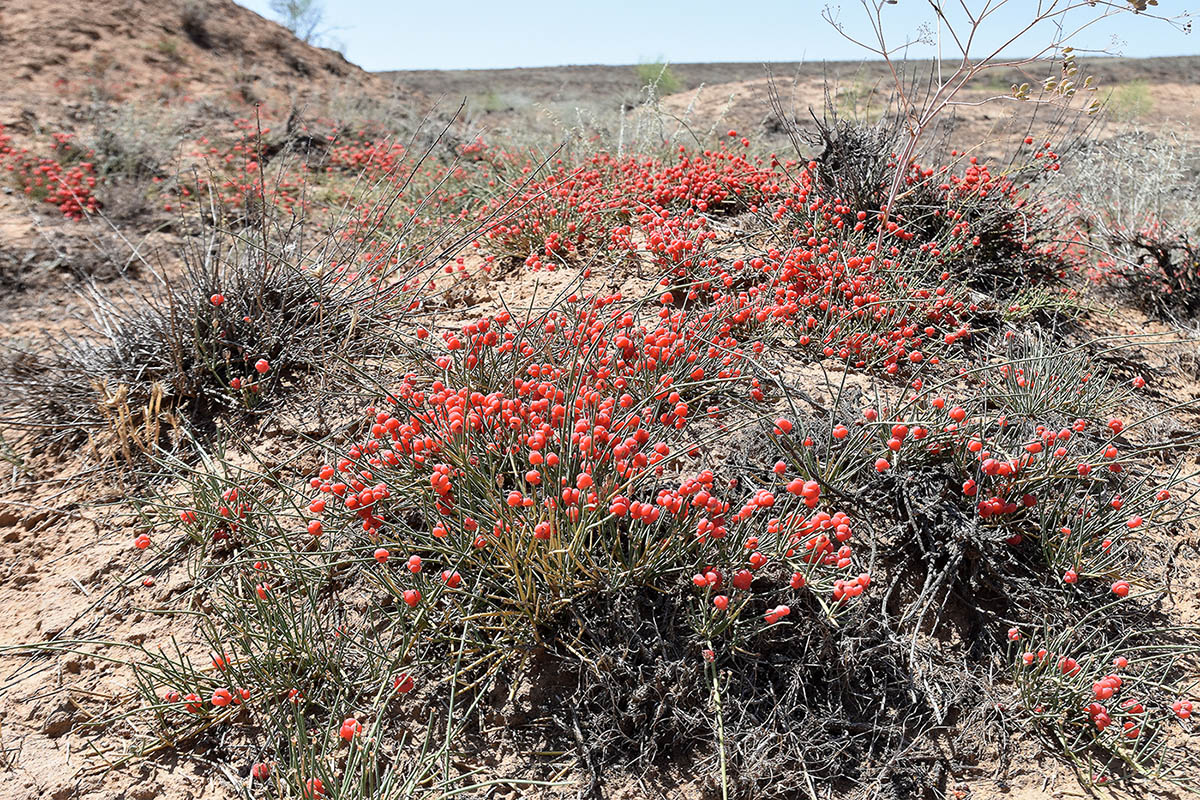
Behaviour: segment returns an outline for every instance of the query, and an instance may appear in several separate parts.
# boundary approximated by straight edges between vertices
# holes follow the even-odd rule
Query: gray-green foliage
[[[304,42],[312,43],[319,34],[319,29],[324,19],[324,6],[316,0],[271,0],[270,9],[280,18],[280,22]]]

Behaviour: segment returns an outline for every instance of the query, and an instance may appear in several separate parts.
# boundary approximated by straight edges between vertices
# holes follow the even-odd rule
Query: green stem
[[[718,672],[715,661],[709,662],[709,669],[712,682],[712,695],[716,711],[718,746],[721,777],[721,792],[722,800],[728,800],[728,782],[725,743],[723,723],[723,713]],[[709,652],[715,652],[710,640],[707,644]]]

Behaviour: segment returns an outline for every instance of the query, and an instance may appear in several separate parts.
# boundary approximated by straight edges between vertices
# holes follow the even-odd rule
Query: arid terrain
[[[1086,116],[1073,95],[1014,100],[1019,74],[987,73],[969,83],[902,171],[894,86],[879,63],[687,64],[371,74],[227,0],[116,0],[80,6],[0,0],[0,372],[0,798],[489,798],[1080,797],[1114,788],[1138,797],[1195,794],[1200,757],[1190,703],[1199,701],[1200,239],[1199,58],[1079,59],[1106,110]]]
[[[488,93],[526,103],[566,103],[589,106],[626,103],[631,106],[640,102],[638,71],[653,77],[659,65],[648,64],[639,67],[592,65],[496,70],[420,70],[385,72],[380,75],[420,90],[430,97],[444,96],[451,99],[487,97]],[[745,83],[773,75],[781,85],[828,81],[836,86],[864,84],[886,94],[887,71],[881,62],[859,61],[852,62],[782,63],[672,63],[667,66],[679,92],[693,92],[701,88]],[[1127,59],[1116,57],[1097,57],[1087,61],[1087,68],[1100,84],[1112,86],[1141,82],[1151,84],[1190,84],[1200,62],[1196,57]],[[997,71],[988,81],[1007,90],[1009,84],[1025,80],[1017,71]],[[931,63],[916,61],[908,65],[914,73],[928,73]]]
[[[783,132],[768,98],[767,84],[774,81],[787,113],[803,127],[811,127],[810,107],[820,114],[828,94],[838,112],[848,117],[874,118],[886,107],[893,92],[890,76],[880,62],[669,64],[671,97],[663,99],[665,108],[702,133],[714,125],[737,128],[757,138],[777,136]],[[507,131],[510,125],[528,126],[540,119],[565,120],[569,126],[580,113],[609,123],[621,108],[633,109],[643,101],[639,75],[657,79],[661,64],[635,66],[577,66],[504,70],[404,71],[381,74],[449,105],[468,98],[472,121],[484,128]],[[1080,62],[1110,103],[1106,126],[1139,129],[1158,126],[1175,130],[1191,131],[1199,106],[1195,78],[1200,62],[1196,57],[1132,59],[1095,56]],[[1019,110],[1013,121],[1014,104],[1004,100],[984,107],[963,107],[951,129],[954,141],[967,148],[1000,139],[1001,131],[1012,125],[1027,124],[1032,109]],[[1008,93],[1010,86],[1028,79],[1017,71],[997,70],[968,84],[967,103]],[[917,61],[905,67],[919,81],[928,77],[932,64]]]

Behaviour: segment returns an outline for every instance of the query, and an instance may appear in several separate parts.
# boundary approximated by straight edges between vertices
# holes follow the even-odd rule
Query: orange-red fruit
[[[348,741],[352,740],[362,729],[362,725],[356,719],[351,717],[344,720],[339,730],[339,735],[343,740]]]

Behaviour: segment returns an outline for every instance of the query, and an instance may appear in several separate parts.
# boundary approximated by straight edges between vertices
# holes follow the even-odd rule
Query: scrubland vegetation
[[[1195,572],[1196,402],[1162,389],[1144,354],[1195,348],[1198,284],[1195,144],[1180,136],[1081,136],[1063,115],[1035,119],[993,159],[927,142],[911,152],[901,104],[871,120],[838,118],[835,98],[806,130],[784,114],[784,134],[695,126],[659,113],[666,66],[641,66],[647,103],[610,120],[572,119],[555,140],[523,141],[481,133],[444,109],[414,126],[239,118],[228,136],[175,132],[177,145],[137,149],[115,123],[91,141],[60,133],[20,147],[0,137],[5,178],[34,210],[87,226],[120,206],[178,233],[178,267],[144,266],[140,292],[91,285],[89,327],[8,363],[3,418],[15,473],[33,453],[82,460],[124,488],[109,531],[135,552],[113,592],[140,610],[172,620],[172,644],[64,637],[9,647],[23,658],[99,652],[128,678],[128,690],[89,700],[90,769],[103,770],[190,753],[220,773],[230,797],[383,798],[504,796],[957,797],[1020,773],[1030,757],[1053,760],[1082,791],[1195,791],[1199,752],[1193,717],[1200,637],[1175,586]],[[1119,310],[1159,324],[1167,335],[1128,335],[1107,320]]]

